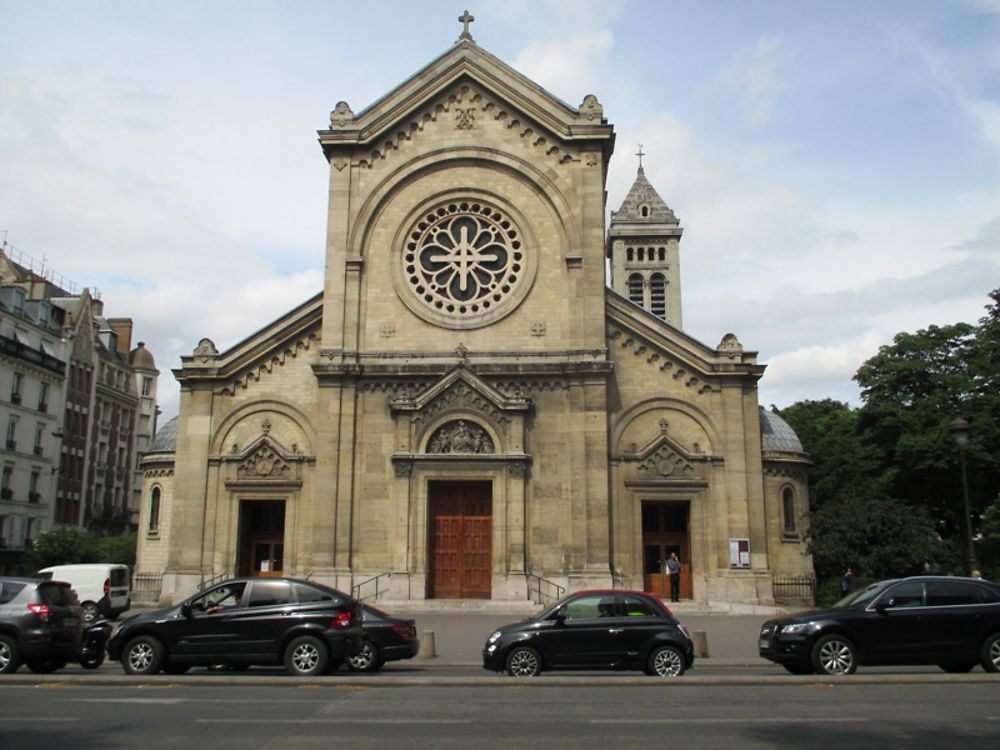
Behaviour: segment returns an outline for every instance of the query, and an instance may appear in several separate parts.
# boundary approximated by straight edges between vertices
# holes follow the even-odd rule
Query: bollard
[[[434,631],[423,631],[420,636],[420,641],[416,658],[421,659],[428,659],[436,657],[435,640],[435,636]]]
[[[708,650],[707,635],[705,631],[695,630],[690,632],[691,634],[694,647],[694,653],[697,658],[708,658],[709,654]]]

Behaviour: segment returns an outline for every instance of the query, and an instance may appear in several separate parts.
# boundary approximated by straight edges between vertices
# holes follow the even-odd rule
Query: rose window
[[[519,231],[510,218],[492,206],[476,201],[454,201],[443,205],[423,215],[408,235],[403,255],[405,276],[410,287],[422,302],[435,311],[460,318],[478,317],[492,309],[509,296],[521,280],[524,271],[523,252]]]

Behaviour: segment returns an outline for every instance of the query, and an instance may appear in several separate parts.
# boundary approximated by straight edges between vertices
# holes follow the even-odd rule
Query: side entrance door
[[[240,504],[239,548],[237,569],[239,576],[280,577],[283,573],[283,551],[285,516],[285,503],[282,499],[278,501],[256,500],[243,500]]]
[[[492,484],[488,481],[430,481],[429,486],[429,554],[428,597],[433,598],[491,598],[492,578]]]
[[[680,599],[690,599],[692,595],[692,578],[690,544],[688,530],[689,502],[642,501],[642,530],[643,540],[644,590],[665,599],[670,597],[670,579],[664,572],[664,565],[671,553],[676,553],[681,563]]]

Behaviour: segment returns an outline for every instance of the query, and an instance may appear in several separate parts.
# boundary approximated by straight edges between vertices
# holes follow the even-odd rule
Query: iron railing
[[[785,577],[774,577],[773,582],[774,599],[778,602],[789,600],[793,600],[797,602],[806,601],[814,605],[816,600],[817,582],[814,577],[802,576],[798,577],[792,576]]]
[[[379,600],[381,596],[383,589],[380,583],[383,578],[387,579],[392,576],[390,572],[384,572],[352,586],[352,596],[360,601],[364,601],[370,599]],[[362,590],[364,586],[374,587],[374,593],[367,596],[362,596]]]
[[[543,577],[527,571],[528,591],[529,598],[539,605],[543,605],[556,601],[562,597],[566,590],[563,586]]]
[[[163,575],[156,573],[135,573],[132,578],[132,582],[131,595],[134,600],[145,601],[158,601],[162,590],[162,585]]]

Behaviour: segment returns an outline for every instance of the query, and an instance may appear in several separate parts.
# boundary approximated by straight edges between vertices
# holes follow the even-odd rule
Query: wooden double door
[[[428,487],[429,545],[428,598],[492,598],[492,483],[488,481],[431,481]]]

